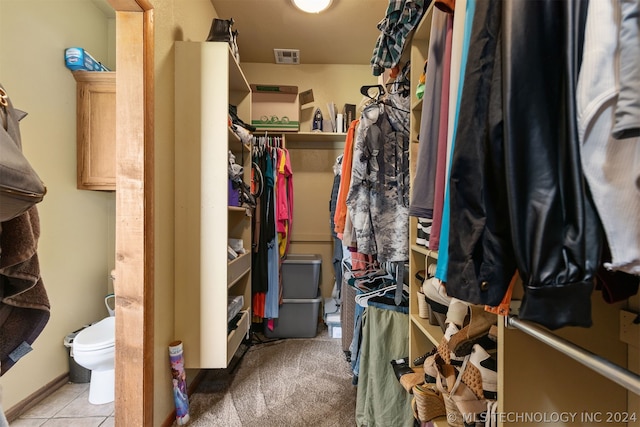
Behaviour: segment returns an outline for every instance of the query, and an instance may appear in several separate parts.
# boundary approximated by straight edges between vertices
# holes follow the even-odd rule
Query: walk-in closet
[[[281,269],[264,286],[265,296],[254,285],[273,274],[271,269],[257,275],[254,252],[251,297],[244,307],[252,312],[252,329],[274,339],[298,339],[269,328],[293,321],[272,308],[261,309],[282,290],[288,256],[312,254],[322,261],[319,288],[323,310],[302,310],[316,317],[343,352],[355,391],[353,422],[357,426],[532,425],[591,425],[598,422],[637,426],[638,388],[637,350],[638,220],[627,217],[639,204],[633,190],[633,173],[619,173],[618,183],[611,183],[604,172],[620,155],[602,161],[584,138],[594,139],[579,112],[587,108],[586,80],[600,68],[595,16],[606,13],[610,42],[624,61],[628,42],[615,35],[634,14],[614,2],[576,4],[560,2],[515,5],[497,1],[460,1],[390,2],[379,34],[369,66],[328,65],[321,70],[303,65],[239,64],[252,90],[252,109],[264,110],[262,90],[273,84],[270,102],[286,102],[287,93],[299,94],[297,128],[289,130],[274,111],[259,119],[251,111],[252,142],[259,152],[285,149],[290,163],[292,198],[290,235],[278,234]],[[556,65],[539,65],[549,77],[522,79],[523,67],[539,66],[537,59],[516,56],[527,44],[519,25],[535,27],[543,40],[562,34],[569,56],[557,53]],[[620,108],[621,143],[628,144],[627,170],[637,169],[638,140],[622,101]],[[607,184],[622,198],[608,215],[601,214]],[[629,232],[618,244],[603,239],[622,239],[610,216],[624,222]],[[528,91],[539,96],[531,106],[517,95]],[[539,131],[558,141],[544,149]],[[346,107],[345,103],[355,107],[354,119],[345,121]],[[539,45],[528,56],[543,55],[545,47]],[[553,16],[554,26],[536,27]],[[612,97],[629,97],[621,88]],[[289,300],[279,298],[285,314]],[[256,156],[249,182],[256,174]],[[568,21],[577,28],[564,29]]]

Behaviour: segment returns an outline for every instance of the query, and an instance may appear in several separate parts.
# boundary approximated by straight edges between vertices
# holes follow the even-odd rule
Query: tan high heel
[[[449,350],[456,356],[466,356],[471,352],[473,345],[488,335],[491,327],[497,323],[497,317],[495,314],[485,311],[483,306],[471,305],[470,308],[471,313],[469,323],[449,339],[448,344]]]
[[[426,383],[424,384],[413,386],[413,394],[415,399],[417,416],[420,422],[427,422],[439,417],[446,415],[446,411],[443,396],[437,388],[435,384],[430,384]]]

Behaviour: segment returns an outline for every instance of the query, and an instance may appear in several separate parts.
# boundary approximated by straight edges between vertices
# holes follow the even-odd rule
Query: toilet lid
[[[115,317],[110,316],[84,329],[77,334],[73,342],[73,347],[74,351],[86,351],[97,350],[113,346],[115,345]]]

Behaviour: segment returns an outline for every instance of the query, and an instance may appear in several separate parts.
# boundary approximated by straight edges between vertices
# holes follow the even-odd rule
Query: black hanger
[[[379,101],[381,96],[382,96],[386,93],[385,89],[383,85],[377,84],[379,85],[367,85],[361,86],[360,91],[361,94],[375,101]]]
[[[385,86],[378,84],[376,85],[365,85],[360,87],[360,93],[365,96],[377,103],[385,105],[395,109],[406,113],[410,113],[410,111],[402,109],[386,102],[380,98],[386,93]]]

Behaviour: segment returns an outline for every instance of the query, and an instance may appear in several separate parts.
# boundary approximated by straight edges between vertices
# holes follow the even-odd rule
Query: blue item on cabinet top
[[[88,52],[81,48],[75,47],[72,47],[65,49],[65,63],[66,67],[73,71],[79,70],[90,71],[110,71],[109,69],[99,62],[94,59]]]

